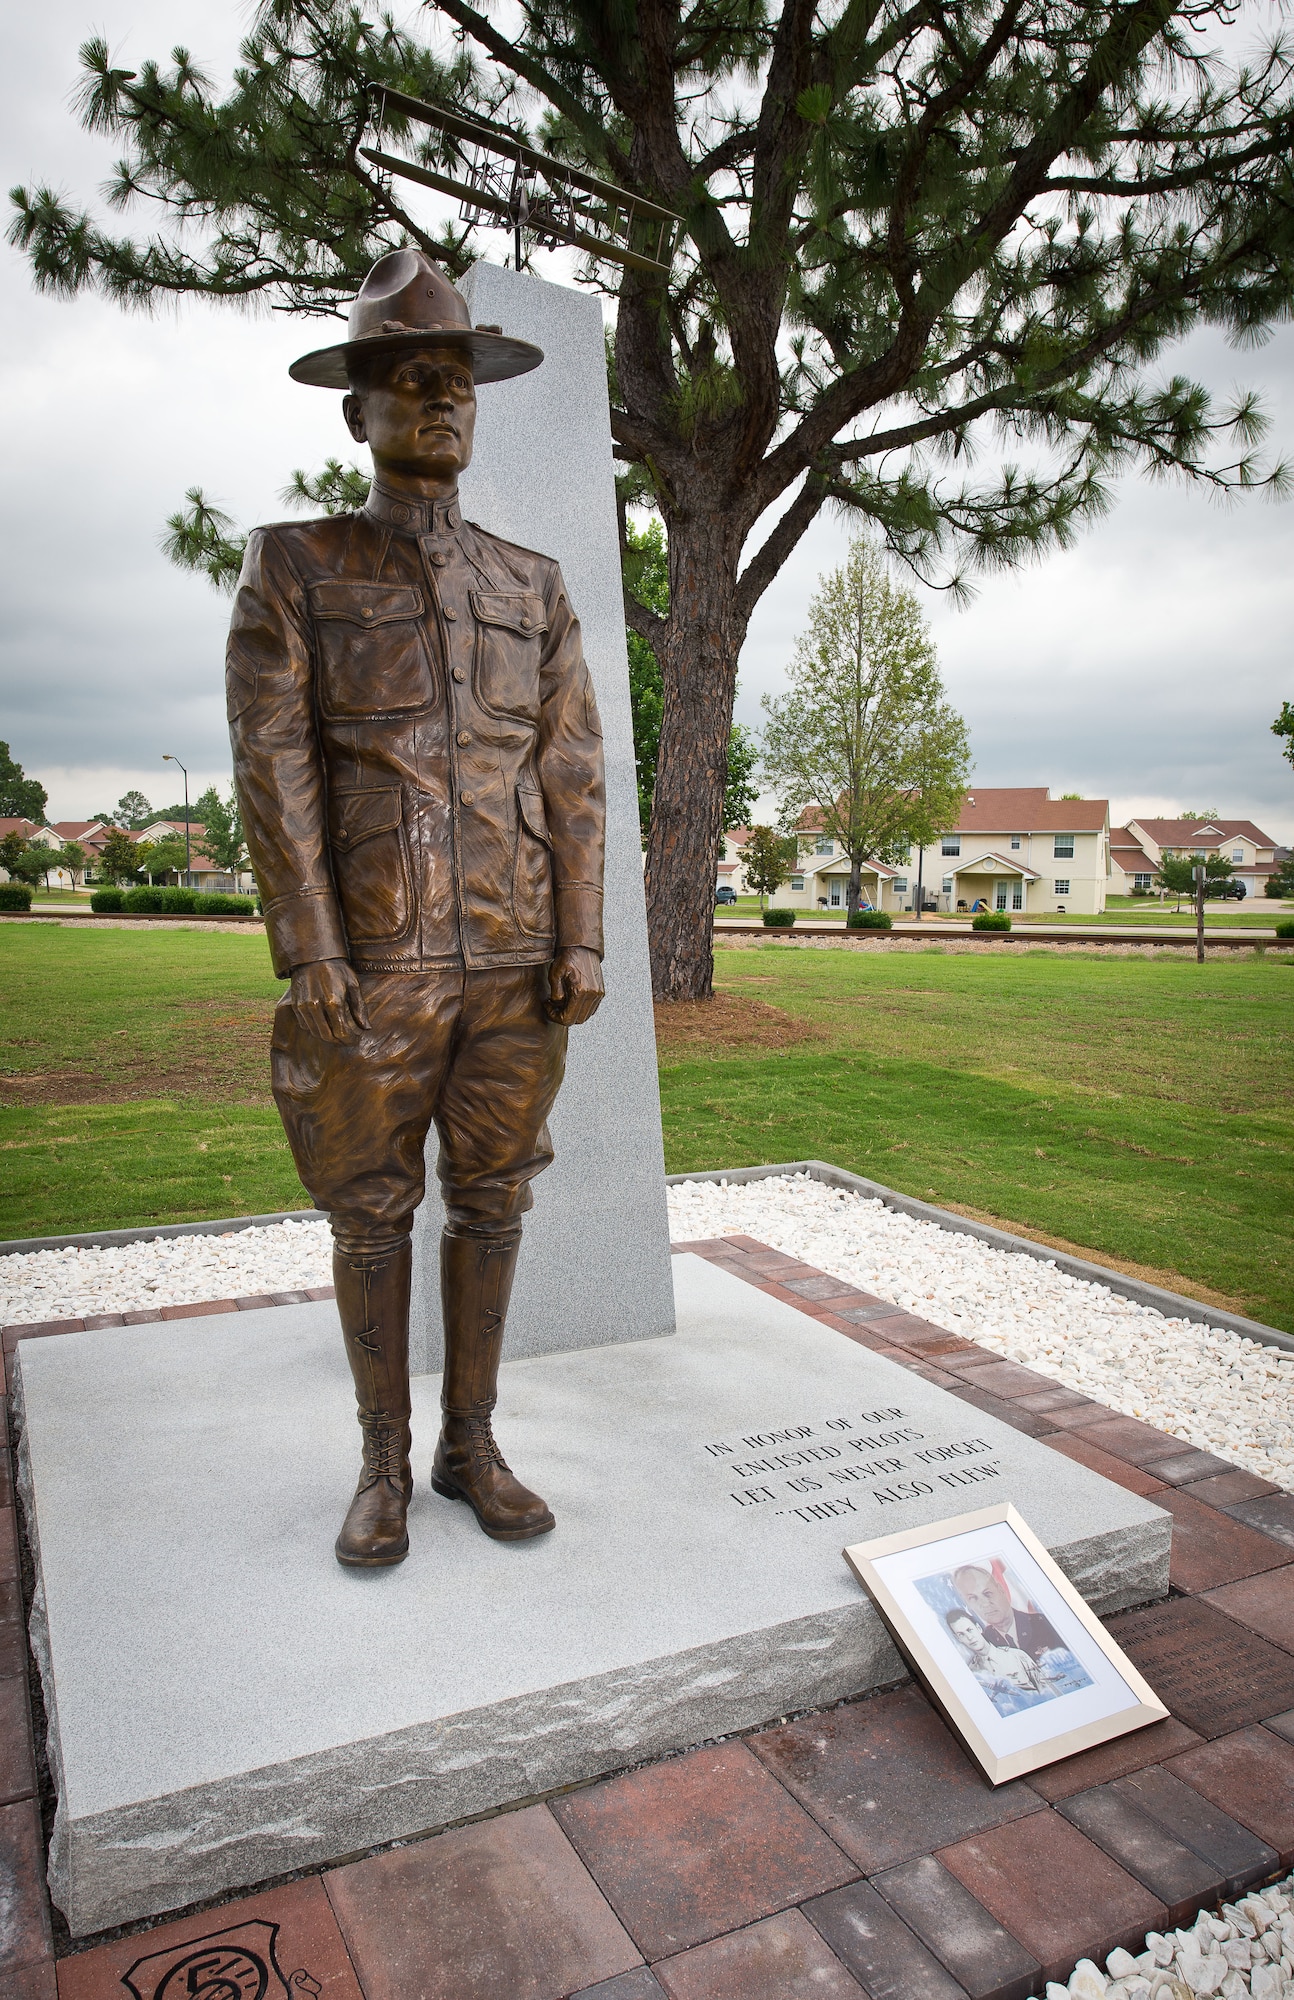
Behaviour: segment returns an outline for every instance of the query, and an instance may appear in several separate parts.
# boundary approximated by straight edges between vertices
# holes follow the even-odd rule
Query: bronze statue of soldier
[[[277,974],[292,982],[276,1009],[272,1046],[273,1091],[303,1184],[332,1221],[336,1295],[362,1430],[362,1473],[335,1547],[343,1565],[396,1564],[408,1553],[407,1510],[412,1490],[408,1340],[412,1218],[424,1190],[424,1141],[434,1120],[446,1217],[440,1252],[445,1345],[441,1429],[430,1476],[436,1493],[468,1502],[485,1532],[500,1541],[529,1539],[554,1527],[551,1509],[510,1472],[491,1429],[505,1321],[530,1182],[553,1158],[546,1122],[563,1076],[568,1027],[587,1021],[601,1000],[604,797],[601,729],[578,630],[556,561],[495,537],[461,518],[456,484],[472,453],[476,386],[522,373],[543,361],[538,347],[471,323],[464,299],[425,254],[401,249],[375,264],[352,306],[346,342],[304,356],[289,371],[297,381],[348,391],[342,408],[353,439],[370,445],[375,477],[362,513],[258,529],[249,539],[229,638],[227,682],[235,780]]]

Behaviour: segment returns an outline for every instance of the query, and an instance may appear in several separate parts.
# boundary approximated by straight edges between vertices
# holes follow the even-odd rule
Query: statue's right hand
[[[290,1001],[303,1028],[318,1038],[346,1043],[354,1043],[369,1025],[358,979],[349,963],[342,959],[329,959],[300,965],[291,974]]]

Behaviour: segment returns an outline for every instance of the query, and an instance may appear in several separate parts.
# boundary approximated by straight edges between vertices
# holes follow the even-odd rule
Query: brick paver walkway
[[[336,2000],[941,2000],[1022,2000],[1084,1956],[1103,1955],[1294,1863],[1294,1496],[743,1236],[683,1246],[1173,1512],[1172,1595],[1108,1623],[1172,1713],[1171,1719],[995,1790],[988,1785],[912,1683],[629,1772],[106,1941],[55,1942],[47,1898],[27,1689],[18,1545],[7,1457],[0,1509],[0,1991],[11,2000],[178,2000],[182,1994]],[[6,1329],[5,1354],[37,1328]]]

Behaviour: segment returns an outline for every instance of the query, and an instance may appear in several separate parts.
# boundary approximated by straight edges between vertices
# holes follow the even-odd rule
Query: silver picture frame
[[[1168,1712],[1012,1504],[1001,1504],[847,1547],[844,1560],[878,1609],[903,1656],[955,1733],[995,1786],[1166,1718]]]

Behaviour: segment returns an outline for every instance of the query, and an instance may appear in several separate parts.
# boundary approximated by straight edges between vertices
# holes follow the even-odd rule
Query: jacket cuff
[[[348,959],[349,949],[334,892],[322,890],[305,890],[263,906],[274,971],[277,977],[287,978],[297,966],[325,959]]]
[[[556,948],[584,948],[594,951],[600,958],[603,954],[602,890],[590,886],[578,884],[554,889]]]

